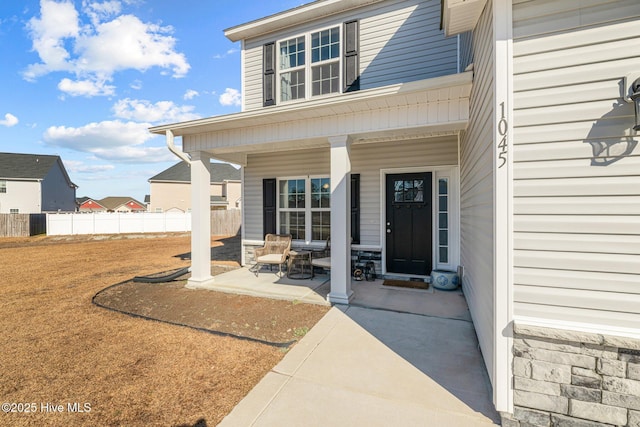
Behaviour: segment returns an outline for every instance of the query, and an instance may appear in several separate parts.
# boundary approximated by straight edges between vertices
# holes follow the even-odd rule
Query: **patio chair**
[[[331,268],[330,242],[330,237],[328,237],[325,243],[325,246],[323,250],[315,252],[313,252],[311,264],[312,266],[322,268],[328,270]]]
[[[285,235],[267,234],[265,237],[265,242],[264,247],[255,249],[255,261],[256,259],[255,272],[256,276],[257,276],[262,265],[267,264],[271,266],[274,265],[278,265],[279,270],[278,275],[282,277],[282,266],[286,261],[290,251],[292,238],[291,235]]]

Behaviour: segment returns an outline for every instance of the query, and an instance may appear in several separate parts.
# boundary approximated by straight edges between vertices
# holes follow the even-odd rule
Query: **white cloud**
[[[10,127],[14,126],[19,122],[18,118],[10,113],[6,113],[4,117],[6,118],[4,120],[0,120],[0,125],[3,126]]]
[[[95,34],[83,35],[76,40],[76,49],[80,56],[76,64],[77,70],[90,73],[109,75],[117,71],[128,69],[135,69],[143,71],[154,66],[158,66],[164,69],[171,69],[174,77],[184,77],[190,68],[183,53],[174,52],[175,39],[170,35],[173,31],[172,27],[167,26],[163,27],[153,24],[145,24],[133,15],[121,15],[111,21],[99,24],[95,29]]]
[[[49,144],[84,152],[94,152],[95,149],[106,147],[111,148],[143,144],[154,136],[147,131],[151,124],[145,123],[140,123],[116,121],[104,121],[99,123],[94,122],[81,127],[52,126],[47,129],[44,135],[44,141]]]
[[[194,98],[195,97],[200,95],[198,91],[190,89],[188,90],[187,90],[183,96],[183,99],[188,100],[190,100]]]
[[[69,160],[68,159],[63,161],[66,169],[73,173],[85,173],[90,174],[109,171],[115,169],[115,165],[105,164],[87,164],[83,161]]]
[[[92,2],[84,0],[82,4],[83,11],[91,20],[94,26],[105,20],[110,17],[119,14],[121,11],[121,3],[118,1],[106,1],[101,3],[97,2]]]
[[[101,95],[109,96],[114,94],[115,87],[111,85],[107,85],[105,81],[80,80],[74,81],[67,78],[63,78],[58,85],[59,90],[72,96],[84,96],[89,97]]]
[[[150,163],[174,160],[174,157],[164,145],[164,140],[148,132],[149,123],[140,123],[116,121],[104,121],[97,123],[91,123],[78,128],[61,126],[54,126],[47,129],[43,136],[44,142],[50,145],[70,149],[75,151],[93,154],[98,159],[126,163]],[[159,146],[144,145],[154,138],[159,140]]]
[[[228,56],[236,53],[239,52],[239,49],[235,48],[233,48],[228,50],[223,54],[217,54],[212,57],[215,59],[222,59]]]
[[[130,87],[135,90],[139,90],[142,89],[143,86],[142,81],[138,80],[134,80],[134,81],[130,83]]]
[[[242,94],[238,90],[231,88],[226,88],[224,93],[219,96],[219,101],[221,105],[226,106],[241,106],[242,102]]]
[[[34,80],[38,77],[52,71],[70,70],[72,65],[68,62],[71,55],[65,46],[65,39],[72,39],[78,36],[80,31],[78,14],[73,4],[69,2],[56,2],[48,0],[41,0],[40,7],[41,15],[40,19],[34,17],[29,20],[27,25],[32,41],[33,50],[37,52],[42,62],[38,64],[31,64],[23,74],[25,79]]]
[[[154,123],[159,122],[176,122],[193,120],[201,117],[193,112],[195,107],[186,105],[181,106],[177,105],[170,101],[160,101],[155,103],[145,100],[139,100],[126,98],[115,103],[112,108],[116,117],[123,119],[150,122]]]
[[[143,71],[156,66],[176,78],[184,77],[190,68],[184,54],[175,50],[176,39],[172,35],[174,31],[171,26],[163,26],[143,22],[134,15],[118,15],[121,11],[121,2],[117,1],[93,2],[83,1],[83,17],[88,17],[90,22],[83,22],[73,3],[68,1],[58,2],[50,0],[40,0],[40,18],[33,17],[27,25],[32,41],[33,51],[37,52],[41,62],[29,65],[23,73],[24,79],[32,81],[51,72],[67,72],[74,75],[76,79],[65,78],[58,87],[71,89],[70,94],[88,96],[111,95],[115,88],[104,84],[111,81],[114,74],[123,70],[132,69]],[[94,86],[89,89],[83,86]]]
[[[176,157],[165,146],[157,147],[148,147],[126,146],[127,147],[122,147],[117,150],[112,150],[104,148],[95,150],[94,154],[99,158],[112,161],[124,163],[152,163],[170,161],[175,161]]]

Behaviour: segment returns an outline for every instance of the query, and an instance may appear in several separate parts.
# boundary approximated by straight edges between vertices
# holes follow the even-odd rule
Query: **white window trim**
[[[325,208],[321,207],[317,208],[313,208],[311,205],[312,196],[311,187],[311,181],[314,179],[328,179],[330,184],[330,175],[312,175],[314,176],[309,176],[306,185],[306,192],[309,196],[309,208],[305,218],[306,224],[310,224],[309,225],[308,229],[305,225],[306,242],[314,242],[317,240],[312,240],[313,233],[313,229],[312,214],[315,212],[331,212],[331,207]]]
[[[280,212],[286,212],[303,211],[298,208],[284,208],[280,206],[280,181],[297,180],[305,180],[305,205],[304,209],[305,217],[305,240],[294,239],[294,242],[303,242],[306,244],[313,242],[321,242],[317,240],[312,240],[312,212],[330,212],[331,208],[311,208],[311,179],[330,179],[330,175],[311,175],[307,176],[278,177],[276,184],[277,189],[276,214],[276,230],[281,231]]]
[[[276,81],[276,103],[287,104],[308,101],[306,100],[335,96],[341,94],[343,89],[343,60],[344,32],[343,25],[339,24],[337,25],[332,25],[311,30],[304,33],[300,33],[282,38],[275,41]],[[280,47],[280,43],[287,40],[304,37],[305,41],[305,97],[293,100],[281,100],[281,73],[284,73],[301,69],[301,67],[294,67],[283,70],[280,69],[281,60]],[[311,64],[311,34],[338,27],[340,40],[339,47],[339,56],[335,59],[323,61]],[[339,61],[339,75],[338,92],[312,96],[311,69],[313,65],[319,65],[326,63],[334,62]]]
[[[434,269],[440,269],[456,271],[459,264],[459,248],[460,244],[459,227],[459,198],[458,167],[442,170],[435,170],[433,177],[433,182],[434,188],[433,195],[435,200],[434,205],[434,252]],[[449,244],[448,263],[439,263],[439,235],[438,231],[439,227],[438,202],[438,182],[439,178],[448,178],[448,234]]]

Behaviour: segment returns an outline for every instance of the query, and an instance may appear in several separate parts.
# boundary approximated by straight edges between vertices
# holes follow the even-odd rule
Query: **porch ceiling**
[[[292,103],[279,106],[192,121],[154,127],[149,130],[153,133],[163,134],[170,130],[174,136],[182,136],[184,152],[206,151],[216,158],[242,164],[247,153],[280,151],[328,146],[328,138],[339,135],[349,135],[355,143],[408,139],[446,135],[458,132],[466,128],[469,115],[469,99],[472,82],[472,72],[458,74],[414,82],[389,86],[298,103]]]

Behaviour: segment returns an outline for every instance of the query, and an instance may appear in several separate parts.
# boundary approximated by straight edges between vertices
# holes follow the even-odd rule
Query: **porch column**
[[[331,174],[330,178],[331,186],[331,289],[327,298],[331,303],[348,304],[353,294],[351,287],[351,247],[350,180],[351,164],[350,155],[351,137],[345,136],[329,137],[330,147]]]
[[[191,277],[188,282],[189,287],[200,287],[213,280],[211,273],[211,248],[210,201],[210,154],[200,151],[191,153],[191,204],[192,208],[191,231]]]

